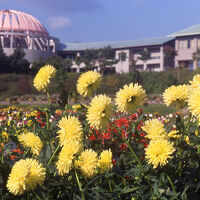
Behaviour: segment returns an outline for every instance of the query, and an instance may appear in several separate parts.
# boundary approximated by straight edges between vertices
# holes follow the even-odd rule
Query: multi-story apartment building
[[[77,56],[83,56],[85,49],[96,49],[103,48],[107,46],[111,46],[115,53],[115,58],[119,60],[119,62],[112,66],[115,70],[116,73],[127,73],[133,70],[133,66],[134,67],[141,71],[145,70],[150,71],[165,71],[164,58],[164,54],[163,50],[164,46],[170,46],[174,47],[174,37],[162,37],[158,38],[145,39],[125,41],[111,42],[104,42],[82,43],[71,43],[61,44],[59,54],[65,57],[69,57],[73,59]],[[145,49],[150,52],[151,57],[145,62],[139,59],[140,52]],[[81,71],[85,67],[83,63],[78,67],[74,61],[72,67],[73,71]],[[125,52],[125,59],[120,59],[120,54]],[[134,61],[134,66],[132,65]]]
[[[200,25],[196,25],[177,32],[176,32],[165,37],[145,39],[125,41],[111,42],[102,42],[80,43],[69,43],[61,44],[59,50],[59,54],[65,57],[75,58],[75,56],[79,56],[83,55],[86,49],[96,49],[105,47],[110,46],[115,52],[115,58],[120,60],[118,63],[112,66],[115,70],[116,73],[127,73],[133,70],[132,64],[134,61],[134,67],[141,71],[165,71],[167,67],[165,61],[163,49],[165,46],[169,46],[175,49],[177,53],[175,57],[174,62],[172,67],[184,67],[190,69],[196,69],[200,64],[198,61],[193,59],[193,55],[197,50],[200,46]],[[139,59],[140,54],[139,53],[145,49],[147,49],[151,55],[150,59],[145,62]],[[72,67],[73,71],[80,71],[84,68],[84,64],[77,66],[74,62]],[[126,59],[121,61],[119,56],[123,51],[126,55]]]
[[[196,68],[200,65],[199,64],[197,60],[193,60],[193,54],[198,50],[196,49],[200,48],[200,24],[193,26],[174,33],[168,36],[173,37],[175,37],[175,50],[177,51],[177,55],[175,58],[175,66],[180,66],[187,67],[191,69],[198,69]]]

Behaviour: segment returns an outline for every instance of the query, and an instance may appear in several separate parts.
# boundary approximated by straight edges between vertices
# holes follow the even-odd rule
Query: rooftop
[[[19,32],[23,32],[37,34],[48,36],[49,35],[47,31],[43,25],[34,17],[33,16],[26,13],[14,10],[0,10],[0,32],[9,31]]]
[[[171,34],[168,36],[173,37],[182,36],[195,35],[200,34],[200,24],[198,24],[187,28]]]
[[[152,38],[135,40],[119,41],[100,42],[96,42],[80,43],[64,43],[60,44],[59,49],[59,50],[66,51],[82,51],[88,49],[96,49],[103,48],[107,46],[111,46],[111,48],[116,49],[131,47],[152,46],[150,45],[161,45],[165,43],[174,39],[174,37],[160,37],[158,38]]]

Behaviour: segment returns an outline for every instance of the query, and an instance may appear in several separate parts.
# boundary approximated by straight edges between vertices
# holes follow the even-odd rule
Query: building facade
[[[166,46],[170,46],[174,47],[175,44],[174,37],[159,37],[161,38],[156,38],[137,40],[124,41],[112,42],[105,42],[83,43],[70,43],[62,44],[59,49],[59,54],[66,58],[68,57],[74,60],[76,56],[80,56],[84,55],[84,51],[87,49],[96,49],[103,48],[109,45],[115,53],[115,59],[119,60],[118,64],[113,65],[114,71],[117,73],[127,73],[132,71],[134,67],[140,71],[165,71],[164,59],[164,55],[163,48]],[[150,58],[145,62],[139,59],[140,52],[147,49],[150,53]],[[85,67],[83,63],[79,66],[76,65],[75,60],[72,67],[73,71],[79,72]],[[125,54],[125,59],[120,59],[120,54]]]
[[[52,55],[56,54],[59,43],[59,39],[50,36],[48,32],[45,28],[37,19],[30,15],[23,12],[12,10],[0,10],[0,44],[4,51],[7,55],[11,55],[14,51],[14,49],[19,48],[23,50],[25,54],[25,58],[31,63],[35,61],[38,61],[41,57],[45,59]]]
[[[0,10],[0,44],[7,55],[12,54],[16,48],[22,49],[25,53],[25,58],[31,63],[35,61],[39,61],[41,58],[45,59],[53,55],[59,55],[65,58],[70,58],[73,60],[72,71],[79,72],[84,70],[85,65],[82,63],[78,66],[75,61],[75,57],[82,57],[87,49],[98,49],[110,46],[115,55],[115,57],[119,62],[108,67],[117,73],[129,73],[135,68],[140,71],[165,71],[168,67],[165,61],[164,49],[168,46],[176,50],[176,55],[171,67],[182,67],[190,69],[197,69],[200,64],[198,59],[194,59],[194,54],[200,47],[200,25],[197,25],[187,28],[164,37],[135,40],[121,41],[100,42],[78,43],[60,43],[59,39],[51,36],[46,29],[37,19],[30,15],[25,13],[13,10]],[[147,49],[151,56],[146,60],[142,60],[140,57],[140,53]],[[121,54],[125,55],[122,60]],[[98,70],[98,63],[95,64]]]

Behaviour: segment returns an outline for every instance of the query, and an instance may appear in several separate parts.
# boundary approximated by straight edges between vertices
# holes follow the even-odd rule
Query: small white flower
[[[173,114],[170,113],[169,116],[169,118],[173,118]]]

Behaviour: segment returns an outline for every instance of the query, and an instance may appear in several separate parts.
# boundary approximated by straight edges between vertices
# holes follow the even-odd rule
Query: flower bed
[[[175,106],[181,111],[188,105],[190,113],[184,115],[182,111],[162,116],[158,113],[146,114],[139,107],[145,99],[145,92],[141,86],[137,84],[125,85],[116,95],[114,100],[105,95],[93,96],[95,91],[102,82],[101,75],[96,72],[91,72],[82,75],[78,82],[78,92],[87,98],[88,104],[72,105],[73,110],[69,110],[67,104],[64,109],[55,110],[50,104],[50,96],[48,92],[48,85],[52,77],[56,72],[52,66],[44,66],[34,80],[34,86],[39,90],[47,93],[47,107],[43,109],[22,108],[8,107],[0,110],[1,145],[0,150],[1,155],[0,174],[0,195],[2,199],[102,199],[199,199],[199,181],[200,175],[199,171],[200,149],[199,126],[200,108],[199,97],[200,75],[196,75],[188,86],[173,86],[164,91],[163,97],[165,104]],[[117,111],[113,108],[114,101]]]

